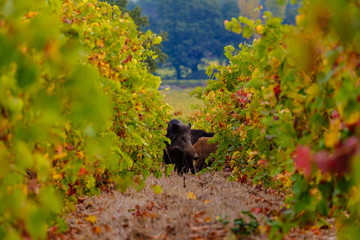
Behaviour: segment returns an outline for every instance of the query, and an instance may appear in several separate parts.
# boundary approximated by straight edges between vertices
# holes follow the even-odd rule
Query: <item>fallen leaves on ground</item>
[[[79,199],[75,212],[68,216],[67,221],[70,229],[64,234],[55,234],[49,228],[49,239],[158,239],[162,240],[181,239],[189,239],[193,240],[235,238],[239,237],[234,229],[247,225],[252,221],[259,223],[258,231],[253,232],[245,239],[266,239],[269,228],[266,224],[266,219],[278,216],[283,208],[283,196],[272,191],[246,183],[232,182],[226,181],[230,173],[215,173],[206,173],[200,176],[186,175],[186,188],[184,188],[184,179],[173,173],[168,177],[157,179],[153,177],[148,178],[146,187],[139,192],[133,189],[129,189],[124,193],[119,192],[103,193],[99,196]],[[336,235],[333,228],[324,229],[320,227],[305,230],[295,229],[288,234],[288,239],[330,239]],[[162,189],[161,193],[154,192],[154,185]],[[255,216],[253,220],[249,215]],[[243,219],[241,223],[239,219]]]

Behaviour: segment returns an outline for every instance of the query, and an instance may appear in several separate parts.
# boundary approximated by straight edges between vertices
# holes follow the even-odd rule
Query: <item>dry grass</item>
[[[282,197],[273,193],[257,189],[247,184],[243,184],[227,181],[228,173],[207,173],[200,176],[186,175],[184,184],[184,179],[174,174],[169,177],[158,179],[151,177],[147,180],[147,186],[139,192],[129,189],[125,194],[118,192],[104,193],[100,196],[88,198],[82,203],[78,204],[76,212],[67,218],[70,229],[67,234],[58,236],[56,238],[73,239],[236,239],[229,229],[233,226],[233,220],[240,217],[247,219],[241,212],[258,208],[279,211],[283,201]],[[164,191],[160,194],[155,194],[151,187],[154,183],[160,185]],[[221,215],[226,215],[230,224],[225,226],[216,219]],[[263,224],[267,215],[263,213],[255,214],[258,223]],[[266,239],[265,234],[258,234],[246,237],[246,239]],[[89,216],[96,216],[96,223],[91,223],[85,219]],[[196,199],[188,199],[189,192],[196,194]],[[297,236],[296,239],[315,239],[307,238],[306,234],[301,237]],[[324,235],[321,239],[327,239]]]

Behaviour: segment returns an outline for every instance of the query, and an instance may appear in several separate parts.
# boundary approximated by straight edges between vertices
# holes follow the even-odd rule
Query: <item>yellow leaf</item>
[[[135,106],[135,109],[140,112],[141,111],[143,110],[142,105],[137,103]]]
[[[332,131],[325,133],[324,137],[325,139],[325,146],[327,147],[331,147],[335,146],[338,142],[339,141],[339,137],[337,136],[339,136],[338,131]]]
[[[291,188],[293,183],[291,179],[292,178],[288,178],[287,180],[283,182],[283,187],[286,189],[290,188],[290,186]]]
[[[259,227],[258,225],[258,228],[260,232],[260,233],[265,234],[267,232],[267,228],[264,226],[260,225]]]
[[[357,123],[360,119],[360,112],[354,112],[351,114],[350,115],[348,119],[346,119],[346,123],[350,125]]]
[[[334,131],[339,131],[341,127],[341,124],[340,119],[334,119],[336,120],[331,120],[330,127],[330,131],[336,132]]]
[[[241,154],[239,151],[235,151],[232,156],[233,160],[234,159],[238,158]]]
[[[53,175],[53,179],[56,180],[64,178],[63,177],[63,175],[61,174],[56,173],[54,174]]]
[[[211,218],[209,217],[207,217],[203,220],[207,223],[211,221]]]
[[[319,96],[320,92],[320,89],[318,84],[312,84],[312,85],[308,87],[307,92],[307,93],[309,97],[308,101],[310,102],[311,101],[315,98]]]
[[[76,154],[78,158],[82,159],[84,157],[84,153],[82,151],[78,151]]]
[[[187,199],[189,199],[193,200],[197,199],[197,196],[192,192],[188,192],[187,195]]]
[[[21,185],[23,193],[26,195],[28,195],[28,186],[25,185]]]
[[[263,25],[259,25],[257,26],[256,27],[256,33],[261,34],[263,33],[264,29]]]
[[[54,156],[54,159],[59,159],[63,158],[67,156],[67,153],[65,152],[57,154]]]
[[[52,82],[47,90],[47,95],[48,93],[50,96],[51,92],[52,94],[55,88],[55,84]]]
[[[331,120],[330,127],[329,131],[325,133],[324,137],[325,139],[325,146],[329,147],[333,147],[334,146],[339,142],[339,138],[340,134],[339,133],[341,126],[341,124],[340,119],[334,119],[336,120]]]
[[[97,219],[96,216],[92,215],[89,215],[85,220],[93,224],[95,223]]]
[[[297,26],[298,25],[302,23],[305,17],[305,15],[303,14],[299,14],[301,15],[297,15],[295,18]]]

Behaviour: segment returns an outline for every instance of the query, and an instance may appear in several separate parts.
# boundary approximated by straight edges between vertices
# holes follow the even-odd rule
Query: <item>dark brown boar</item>
[[[188,172],[190,170],[194,175],[195,171],[193,161],[198,158],[197,152],[195,150],[191,142],[191,135],[190,131],[191,127],[191,124],[186,125],[180,122],[179,120],[173,119],[168,124],[167,132],[166,137],[170,139],[172,143],[166,143],[166,147],[164,150],[164,155],[163,159],[166,164],[174,164],[174,167],[178,174],[181,175]]]
[[[198,140],[194,145],[194,147],[199,157],[195,161],[195,168],[196,172],[198,172],[202,170],[204,168],[208,166],[205,162],[205,161],[210,155],[212,153],[216,152],[218,145],[217,143],[211,143],[213,144],[208,143],[208,140],[213,138],[211,137],[202,137],[198,139]],[[213,162],[213,159],[210,158],[208,163],[210,166]]]
[[[198,140],[199,138],[204,137],[212,137],[216,134],[212,132],[206,132],[205,130],[199,129],[191,129],[192,141],[193,146]]]

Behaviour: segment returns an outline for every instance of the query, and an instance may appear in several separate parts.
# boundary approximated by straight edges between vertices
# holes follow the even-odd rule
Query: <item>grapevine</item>
[[[2,59],[0,63],[0,110],[0,239],[19,239],[23,238],[44,239],[50,226],[53,233],[66,231],[67,226],[62,216],[68,212],[74,210],[79,196],[96,194],[113,189],[125,191],[128,186],[139,188],[144,187],[144,181],[151,173],[158,177],[162,175],[161,169],[162,153],[166,128],[165,124],[169,117],[169,106],[163,102],[163,98],[157,90],[160,84],[160,79],[148,73],[144,62],[148,58],[157,58],[150,49],[151,45],[159,43],[162,39],[149,31],[145,33],[138,32],[137,27],[127,13],[122,14],[118,8],[96,0],[36,1],[18,0],[20,1],[3,1],[0,5],[0,48]]]
[[[304,1],[296,20],[296,26],[283,25],[281,19],[272,17],[271,12],[265,12],[261,20],[254,21],[243,17],[225,22],[225,27],[248,38],[253,37],[252,44],[240,44],[239,49],[229,45],[225,49],[225,54],[229,61],[228,66],[214,65],[208,68],[207,74],[212,77],[205,89],[198,89],[192,93],[204,101],[205,106],[193,117],[198,127],[217,132],[216,139],[220,144],[215,164],[221,169],[225,165],[233,169],[234,179],[243,182],[250,180],[255,184],[281,190],[287,193],[286,203],[288,211],[270,222],[271,229],[270,236],[276,238],[287,232],[293,227],[314,224],[322,218],[336,217],[339,236],[354,236],[359,230],[359,210],[356,206],[359,202],[359,182],[358,177],[360,146],[360,71],[360,45],[359,25],[354,24],[359,21],[360,9],[356,1],[344,1],[338,0],[320,1]]]

